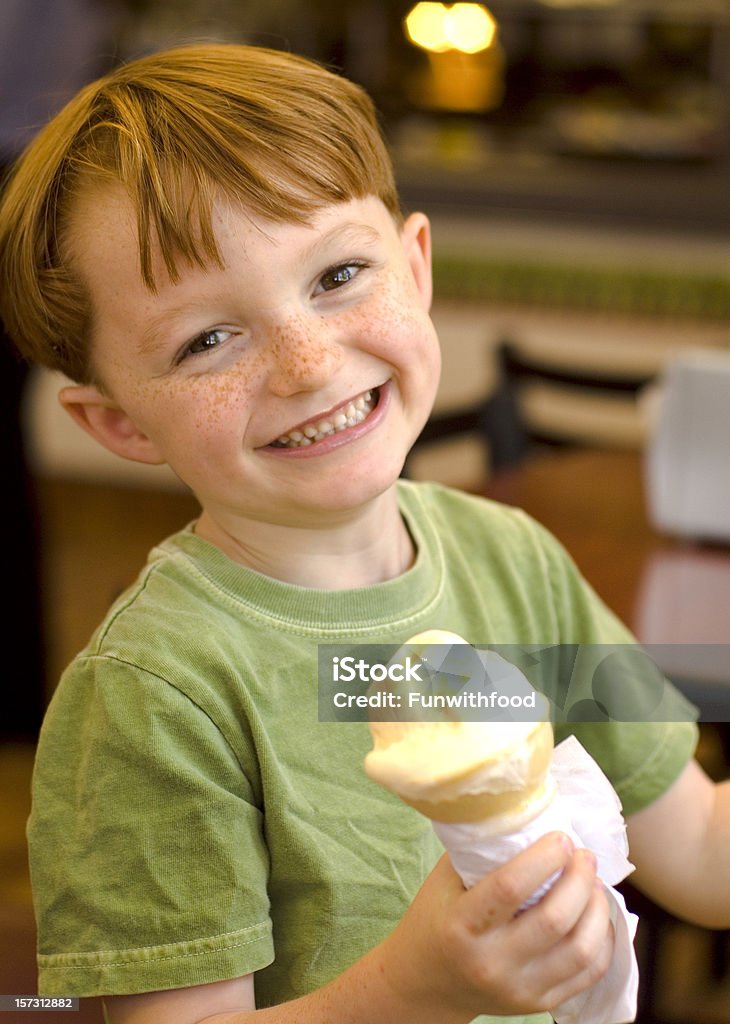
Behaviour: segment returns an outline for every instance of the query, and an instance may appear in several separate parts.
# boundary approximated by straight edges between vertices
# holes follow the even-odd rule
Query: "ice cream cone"
[[[374,747],[364,760],[367,774],[427,817],[467,889],[525,849],[547,831],[562,831],[578,846],[584,845],[584,833],[596,853],[610,908],[615,944],[611,968],[600,981],[552,1009],[553,1017],[562,1024],[611,1024],[635,1019],[639,973],[632,944],[638,919],[627,911],[621,894],[609,887],[624,879],[631,869],[618,798],[600,769],[572,736],[559,745],[553,758],[553,732],[547,716],[547,702],[541,697],[542,712],[529,721],[514,720],[466,721],[450,718],[439,721],[370,721]],[[459,636],[435,630],[412,638],[400,651],[425,651],[429,645],[466,644]],[[561,874],[557,872],[541,884],[519,907],[517,914],[541,900]],[[514,666],[507,666],[516,673],[519,690],[531,685]],[[434,662],[449,676],[447,658],[437,655]],[[584,807],[584,795],[590,791],[594,798]]]
[[[549,721],[465,721],[452,719],[440,721],[372,721],[370,725],[374,746],[365,759],[365,770],[370,777],[395,793],[406,803],[435,822],[458,823],[482,822],[487,833],[502,834],[517,831],[544,810],[552,799],[554,788],[548,772],[553,749],[553,732]],[[454,634],[433,630],[412,638],[402,650],[423,652],[430,645],[465,644],[464,640]]]

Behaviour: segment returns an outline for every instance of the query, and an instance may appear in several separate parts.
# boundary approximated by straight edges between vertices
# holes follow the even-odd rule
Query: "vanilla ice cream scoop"
[[[516,831],[539,814],[551,802],[554,787],[548,771],[553,750],[553,731],[548,720],[460,720],[453,717],[442,721],[370,721],[374,746],[364,761],[368,776],[396,794],[431,820],[450,823],[483,822],[489,831],[498,834]],[[432,630],[413,637],[399,652],[415,653],[428,660],[428,649],[437,645],[441,651],[466,641],[455,634],[439,630]],[[535,693],[520,671],[490,651],[490,657],[501,663],[499,667],[519,676],[522,689]],[[534,717],[547,718],[547,701],[539,696]]]

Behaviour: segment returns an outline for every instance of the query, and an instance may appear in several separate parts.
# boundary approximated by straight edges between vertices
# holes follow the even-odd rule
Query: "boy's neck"
[[[415,545],[398,509],[396,492],[393,488],[363,509],[325,527],[292,526],[246,521],[242,523],[203,511],[195,527],[195,533],[219,548],[235,562],[278,580],[303,587],[328,590],[353,589],[376,584],[399,576],[411,566],[415,557]]]

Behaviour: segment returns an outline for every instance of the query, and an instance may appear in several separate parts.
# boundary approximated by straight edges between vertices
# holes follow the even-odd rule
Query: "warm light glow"
[[[405,25],[406,33],[411,42],[424,49],[434,52],[442,52],[450,47],[443,31],[444,9],[443,4],[435,2],[418,2],[405,18]]]
[[[447,13],[447,30],[453,47],[465,53],[473,53],[488,48],[493,42],[496,31],[496,24],[494,19],[482,5],[474,3],[455,3]]]
[[[438,53],[454,50],[464,53],[476,53],[487,49],[493,44],[496,33],[496,23],[494,18],[484,6],[478,3],[456,3],[448,5],[438,2],[418,2],[406,17],[405,22],[406,33],[411,42],[428,51]]]

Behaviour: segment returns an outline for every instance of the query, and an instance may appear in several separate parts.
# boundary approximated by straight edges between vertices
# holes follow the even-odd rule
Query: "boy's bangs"
[[[304,151],[300,150],[295,164],[282,152],[275,153],[258,165],[241,161],[239,153],[227,147],[220,154],[209,154],[215,167],[224,169],[213,172],[207,160],[190,157],[185,161],[157,154],[152,162],[142,162],[131,174],[120,168],[119,180],[129,194],[137,219],[141,274],[148,288],[155,290],[154,255],[158,250],[171,281],[176,282],[180,279],[180,261],[189,266],[222,265],[213,222],[215,205],[222,201],[243,207],[247,213],[277,223],[307,223],[318,210],[328,205],[365,197],[373,192],[352,177],[342,172],[336,158],[329,167],[322,159],[321,149],[316,155],[316,167],[306,168]]]
[[[136,212],[142,275],[148,287],[154,288],[152,249],[157,243],[168,274],[173,281],[179,278],[178,260],[202,266],[221,261],[212,224],[214,203],[221,198],[243,205],[250,213],[275,222],[305,223],[322,206],[372,195],[379,196],[396,219],[400,213],[390,162],[370,111],[363,109],[359,128],[346,118],[344,109],[336,116],[337,97],[322,95],[322,80],[317,81],[318,94],[277,96],[274,90],[256,97],[235,95],[218,87],[163,88],[158,81],[156,91],[126,87],[106,93],[107,108],[90,129],[83,154],[73,161],[82,179],[94,171],[104,178],[115,178],[126,188]],[[353,96],[346,97],[351,109]]]

